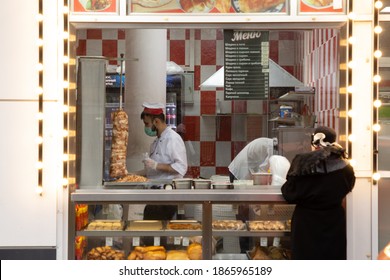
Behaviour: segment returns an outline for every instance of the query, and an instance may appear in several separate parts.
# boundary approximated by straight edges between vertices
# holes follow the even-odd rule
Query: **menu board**
[[[286,13],[286,8],[289,0],[131,0],[130,3],[131,6],[129,10],[133,13]]]
[[[73,0],[72,11],[72,12],[79,13],[116,13],[117,11],[117,1],[119,0]]]
[[[224,100],[248,100],[267,99],[269,94],[269,32],[256,30],[224,30]]]
[[[299,12],[302,13],[325,13],[329,14],[336,13],[344,13],[345,7],[345,0],[300,0],[299,3]]]

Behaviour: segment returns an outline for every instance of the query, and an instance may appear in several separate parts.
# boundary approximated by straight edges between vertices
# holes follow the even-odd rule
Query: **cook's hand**
[[[152,159],[148,158],[144,160],[144,164],[145,168],[150,169],[156,170],[157,166],[158,163]]]

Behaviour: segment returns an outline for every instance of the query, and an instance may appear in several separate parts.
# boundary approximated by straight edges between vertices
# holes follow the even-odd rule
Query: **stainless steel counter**
[[[279,187],[267,186],[258,186],[258,189],[231,189],[215,190],[211,189],[205,190],[196,190],[192,189],[187,190],[141,189],[93,189],[77,190],[71,194],[71,201],[79,203],[89,203],[93,202],[108,203],[129,203],[146,202],[150,203],[154,202],[181,203],[185,202],[192,203],[199,203],[203,202],[220,203],[251,202],[257,203],[260,202],[268,202],[285,203]]]

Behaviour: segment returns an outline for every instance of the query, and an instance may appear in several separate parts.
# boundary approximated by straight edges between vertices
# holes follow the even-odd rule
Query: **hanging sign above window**
[[[224,30],[224,100],[250,100],[267,99],[269,94],[269,32],[256,30]]]

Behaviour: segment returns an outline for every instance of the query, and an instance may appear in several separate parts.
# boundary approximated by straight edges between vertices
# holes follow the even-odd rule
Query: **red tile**
[[[198,166],[190,166],[190,168],[189,166],[186,174],[185,177],[190,178],[199,178],[200,176],[200,167]]]
[[[294,66],[282,66],[284,69],[292,75],[294,76]]]
[[[118,32],[118,39],[120,40],[124,40],[126,38],[125,35],[126,34],[124,29],[119,29]]]
[[[215,91],[201,91],[200,101],[201,106],[200,110],[201,114],[215,114],[216,112],[216,95]]]
[[[171,40],[170,43],[170,60],[175,62],[176,64],[181,65],[185,65],[185,40]]]
[[[216,141],[231,141],[231,116],[221,116],[217,118],[219,118],[219,120],[216,124],[220,126],[215,129],[217,130]]]
[[[113,58],[119,57],[117,49],[117,40],[103,40],[102,43],[102,55],[106,57]],[[109,64],[113,65],[117,65],[118,64],[117,60],[109,60]]]
[[[87,39],[102,39],[102,30],[100,29],[88,29],[87,32]]]
[[[263,128],[262,125],[263,124],[261,116],[248,116],[247,119],[247,141],[249,142],[257,138],[261,137],[265,137],[267,135],[262,135]]]
[[[185,125],[185,131],[186,131],[183,135],[184,141],[199,141],[200,139],[200,116],[184,116],[183,124]]]
[[[195,29],[195,40],[200,40],[201,38],[201,30],[197,29],[196,31]]]
[[[200,142],[200,166],[215,166],[215,161],[216,163],[215,157],[216,159],[215,153],[216,155],[216,147],[215,142]]]
[[[294,34],[295,34],[294,32],[284,31],[280,31],[279,34],[279,40],[294,40]]]
[[[201,43],[201,65],[216,65],[216,41],[214,40],[202,40]]]
[[[199,65],[195,65],[194,68],[194,89],[196,90],[200,90],[200,71],[201,73],[200,67]]]
[[[76,55],[79,56],[85,56],[86,54],[86,40],[82,39],[78,40],[78,45],[76,51]]]
[[[232,142],[232,149],[231,153],[232,157],[230,158],[234,159],[241,150],[246,146],[247,142],[241,141],[235,141],[237,142]]]
[[[273,60],[276,63],[278,63],[279,59],[279,47],[278,41],[273,40],[269,42],[269,58]]]
[[[247,102],[244,100],[236,100],[232,101],[232,112],[235,113],[246,113],[247,111]]]
[[[190,40],[190,30],[188,29],[186,29],[185,34],[185,40]]]
[[[228,167],[216,167],[216,174],[219,175],[229,175],[229,171]]]

